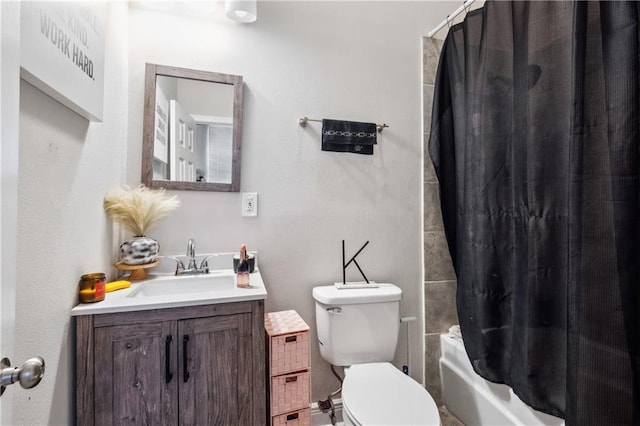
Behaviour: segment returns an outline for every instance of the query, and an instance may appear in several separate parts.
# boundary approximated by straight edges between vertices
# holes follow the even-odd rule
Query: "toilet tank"
[[[378,283],[378,288],[346,289],[337,289],[334,285],[315,287],[312,293],[316,303],[316,326],[321,356],[333,366],[346,366],[363,363],[391,361],[394,357],[399,334],[401,289],[395,285]]]

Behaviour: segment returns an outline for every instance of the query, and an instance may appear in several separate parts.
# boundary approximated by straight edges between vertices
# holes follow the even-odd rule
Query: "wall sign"
[[[21,4],[21,77],[77,113],[92,121],[102,121],[104,89],[104,56],[107,7],[106,2],[23,2]]]

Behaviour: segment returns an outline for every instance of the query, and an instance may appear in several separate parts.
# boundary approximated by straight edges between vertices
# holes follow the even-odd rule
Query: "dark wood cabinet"
[[[78,316],[76,324],[77,346],[76,356],[77,372],[77,424],[82,425],[117,425],[130,424],[153,425],[258,425],[263,423],[266,415],[265,397],[266,393],[265,372],[264,313],[263,300],[256,301],[109,314]]]
[[[240,424],[253,425],[250,408],[251,398],[251,369],[247,369],[247,355],[251,355],[251,339],[250,314],[239,314],[231,316],[215,317],[180,321],[178,325],[178,333],[180,344],[180,356],[181,361],[179,382],[180,390],[181,424],[206,425],[231,425]]]
[[[177,380],[173,379],[166,384],[163,378],[165,362],[175,363],[176,357],[170,353],[173,349],[164,344],[174,333],[172,322],[166,322],[99,327],[94,330],[95,341],[94,352],[95,359],[93,401],[95,425],[133,424],[176,424],[177,406],[173,396],[177,390]],[[87,424],[93,423],[87,419]]]

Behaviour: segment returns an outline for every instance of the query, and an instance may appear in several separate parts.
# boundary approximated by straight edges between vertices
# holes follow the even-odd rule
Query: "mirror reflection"
[[[143,144],[143,182],[149,186],[174,189],[229,191],[239,191],[239,169],[240,135],[242,115],[241,102],[242,77],[147,64],[147,90],[145,102],[145,140]]]

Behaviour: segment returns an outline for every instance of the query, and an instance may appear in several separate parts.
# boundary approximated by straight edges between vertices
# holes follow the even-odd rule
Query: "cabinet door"
[[[177,361],[176,322],[158,322],[154,323],[104,327],[95,329],[95,390],[94,395],[95,417],[95,425],[177,425],[176,401],[177,383]]]
[[[251,425],[252,407],[251,377],[252,371],[251,334],[251,313],[179,321],[178,326],[180,361],[179,393],[180,425]]]

